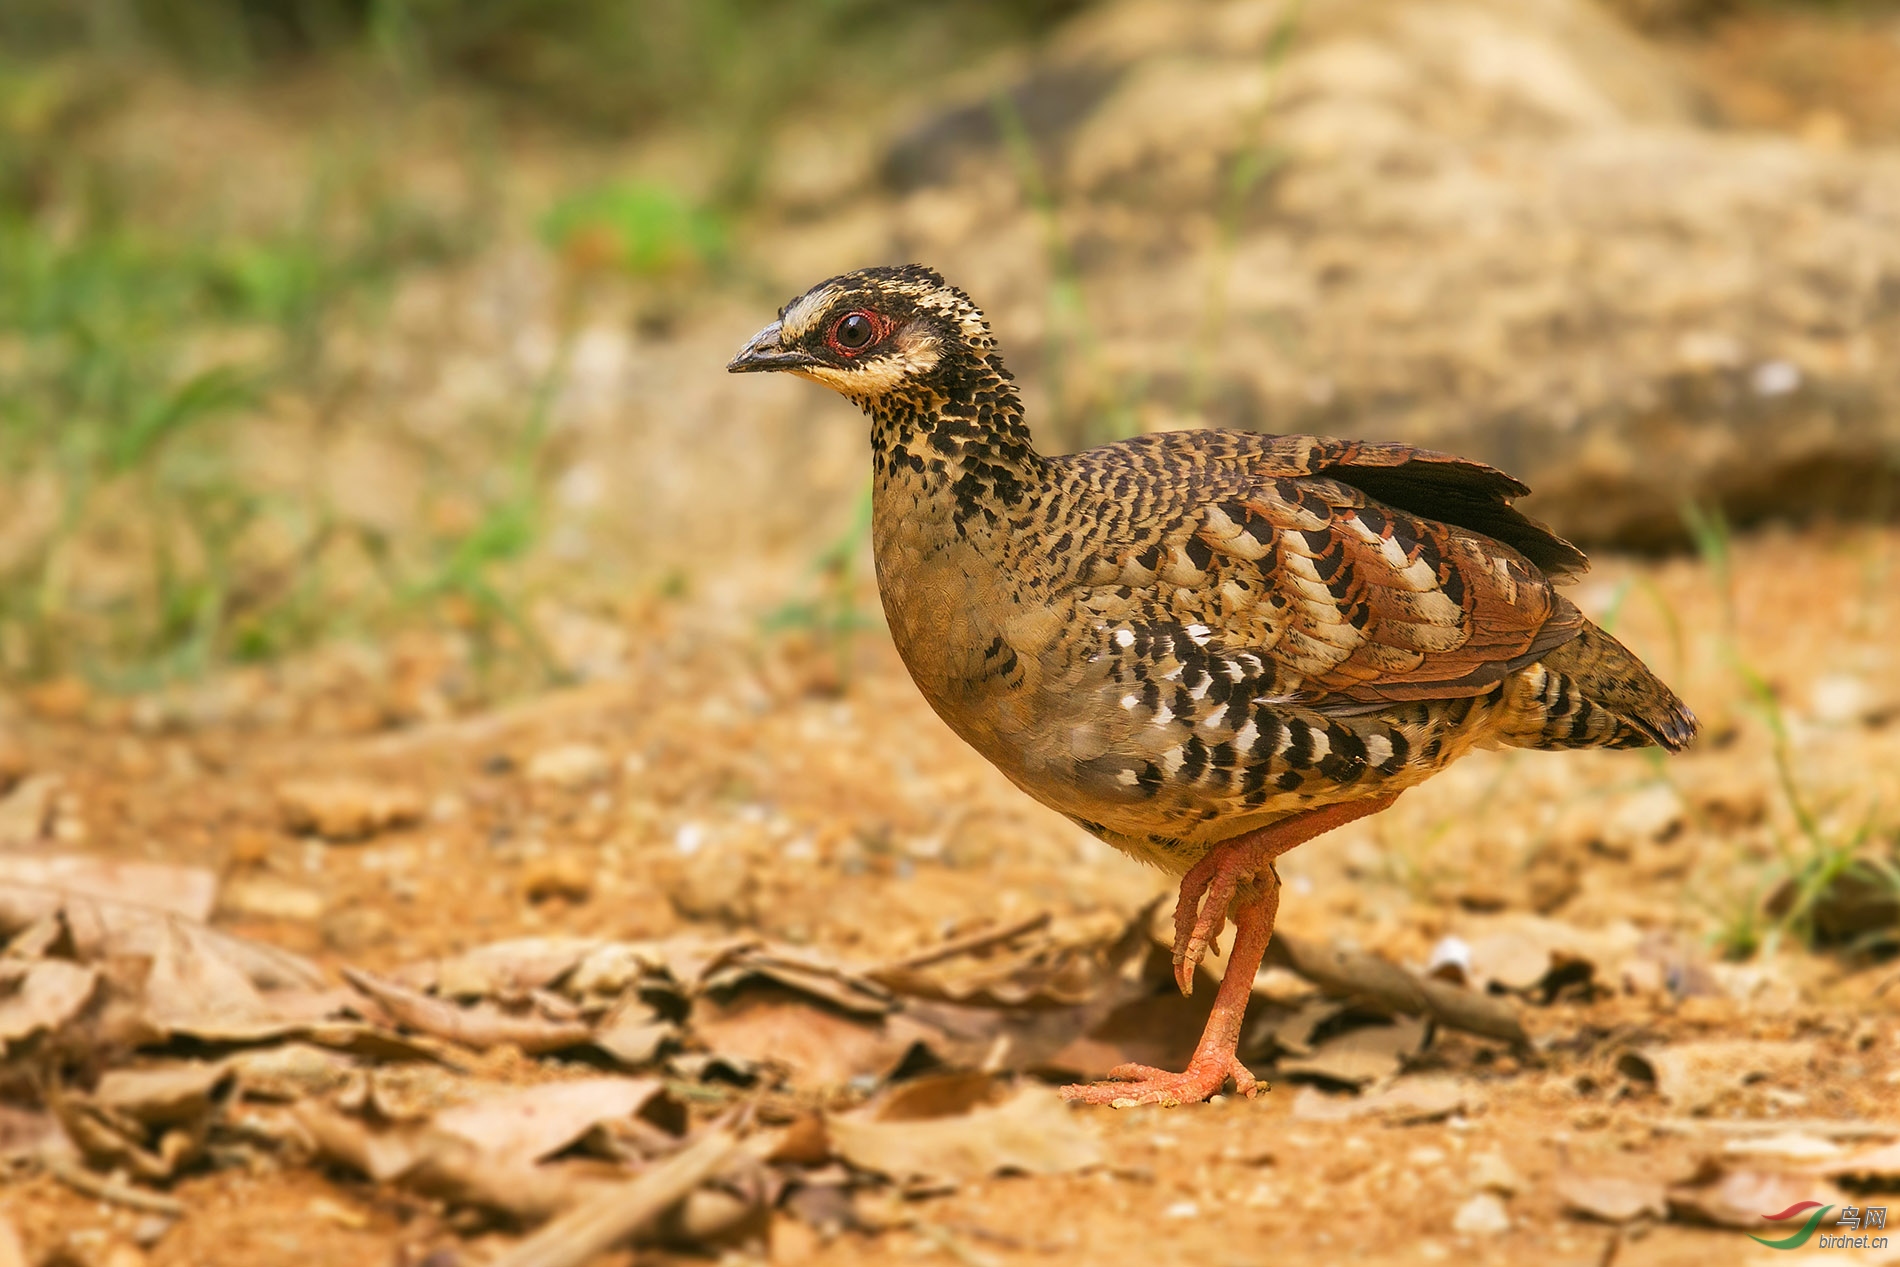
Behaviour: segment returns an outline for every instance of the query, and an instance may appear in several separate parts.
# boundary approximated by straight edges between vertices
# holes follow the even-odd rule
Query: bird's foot
[[[1224,843],[1213,848],[1183,877],[1174,914],[1173,967],[1177,986],[1185,996],[1191,994],[1195,972],[1226,924],[1230,903],[1241,881],[1252,878],[1262,861],[1255,850],[1247,848],[1244,837],[1242,843]]]
[[[1061,1094],[1068,1101],[1122,1108],[1146,1104],[1172,1106],[1202,1102],[1220,1092],[1230,1077],[1238,1093],[1251,1099],[1258,1091],[1258,1082],[1231,1052],[1204,1055],[1198,1051],[1185,1071],[1177,1073],[1139,1064],[1124,1064],[1109,1070],[1108,1081],[1062,1087]]]

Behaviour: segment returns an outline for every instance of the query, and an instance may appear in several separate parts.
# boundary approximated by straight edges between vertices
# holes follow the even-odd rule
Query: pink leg
[[[1183,877],[1175,915],[1174,961],[1177,984],[1190,994],[1194,972],[1225,923],[1235,891],[1245,880],[1262,880],[1262,893],[1233,910],[1237,936],[1204,1031],[1186,1070],[1180,1074],[1132,1063],[1111,1069],[1108,1082],[1064,1087],[1062,1093],[1069,1100],[1122,1107],[1148,1103],[1171,1105],[1200,1102],[1216,1094],[1230,1077],[1240,1095],[1254,1096],[1257,1082],[1235,1055],[1247,1002],[1276,920],[1280,885],[1272,863],[1277,857],[1313,837],[1388,807],[1399,794],[1394,794],[1310,811],[1216,846]]]

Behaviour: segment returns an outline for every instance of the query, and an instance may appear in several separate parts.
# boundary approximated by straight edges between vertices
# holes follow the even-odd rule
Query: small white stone
[[[535,754],[527,764],[526,774],[530,781],[572,790],[578,790],[604,781],[612,771],[612,762],[607,753],[597,746],[583,743],[571,743],[549,748]]]
[[[675,851],[684,856],[691,856],[697,853],[706,842],[707,834],[705,826],[697,821],[689,821],[680,824],[675,833],[674,842]]]
[[[1503,1202],[1493,1193],[1485,1192],[1473,1196],[1458,1208],[1453,1220],[1453,1231],[1468,1235],[1498,1235],[1510,1229],[1511,1221]]]
[[[1475,1155],[1470,1161],[1470,1179],[1473,1184],[1483,1190],[1508,1197],[1521,1189],[1522,1181],[1516,1170],[1501,1153],[1490,1151]]]
[[[1750,385],[1758,396],[1773,397],[1792,393],[1800,387],[1803,377],[1800,368],[1788,361],[1776,359],[1763,362],[1756,366],[1750,376]]]
[[[1430,954],[1427,968],[1428,974],[1436,974],[1442,969],[1455,969],[1460,980],[1470,976],[1472,953],[1469,944],[1455,935],[1446,935],[1434,946]]]

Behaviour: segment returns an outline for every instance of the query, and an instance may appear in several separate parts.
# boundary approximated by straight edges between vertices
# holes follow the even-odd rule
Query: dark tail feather
[[[1541,663],[1553,676],[1551,694],[1565,695],[1564,686],[1578,697],[1574,706],[1554,709],[1543,738],[1552,747],[1588,746],[1639,747],[1655,744],[1675,753],[1691,745],[1698,731],[1698,721],[1679,697],[1619,641],[1595,625],[1586,621],[1578,636],[1542,657]]]

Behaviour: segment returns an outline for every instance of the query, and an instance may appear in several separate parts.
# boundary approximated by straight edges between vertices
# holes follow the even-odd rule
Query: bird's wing
[[[1547,576],[1559,580],[1588,571],[1588,562],[1580,550],[1510,504],[1512,499],[1529,494],[1528,486],[1495,467],[1448,454],[1401,444],[1299,435],[1251,437],[1243,450],[1247,466],[1260,477],[1319,476],[1353,487],[1379,503],[1430,520],[1465,528],[1513,547]]]
[[[1219,481],[1154,522],[1124,552],[1101,559],[1086,601],[1106,631],[1125,624],[1138,636],[1171,641],[1176,663],[1203,665],[1230,678],[1241,693],[1347,714],[1394,701],[1476,695],[1576,635],[1583,619],[1522,548],[1471,527],[1423,516],[1367,494],[1357,477],[1369,470],[1397,491],[1394,500],[1424,506],[1444,492],[1458,518],[1500,522],[1499,510],[1514,516],[1501,494],[1523,488],[1489,468],[1390,446],[1360,446],[1378,461],[1354,468],[1341,442],[1313,441],[1307,452],[1317,460],[1259,464],[1239,483]],[[1562,559],[1572,548],[1545,532],[1541,552]],[[1503,531],[1522,540],[1540,530],[1520,516]]]

